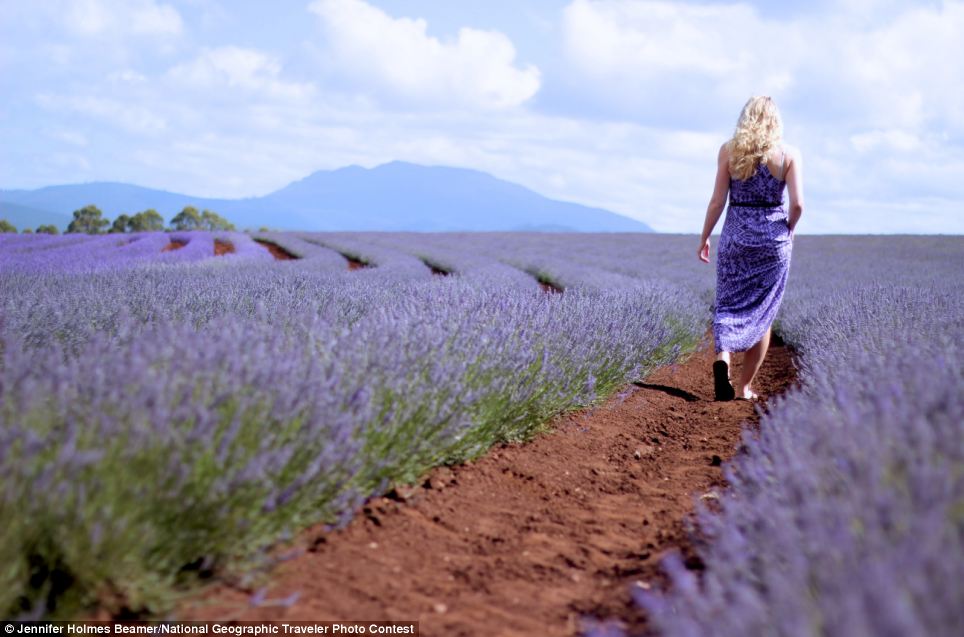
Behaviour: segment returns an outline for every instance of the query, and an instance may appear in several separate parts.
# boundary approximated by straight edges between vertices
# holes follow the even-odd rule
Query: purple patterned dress
[[[731,178],[729,208],[726,215],[718,248],[716,298],[713,323],[715,351],[744,352],[760,340],[772,323],[780,307],[789,271],[792,244],[788,224],[788,214],[784,207],[783,198],[786,182],[773,176],[763,160],[755,172],[745,181]]]

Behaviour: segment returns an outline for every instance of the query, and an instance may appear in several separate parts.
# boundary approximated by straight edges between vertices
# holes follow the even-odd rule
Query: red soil
[[[172,240],[160,251],[167,252],[177,250],[182,248],[187,245],[187,241],[181,240]]]
[[[423,264],[429,269],[432,275],[439,276],[448,276],[452,273],[449,270],[439,267],[428,260],[422,259]]]
[[[705,347],[682,364],[662,369],[597,407],[560,416],[551,423],[551,430],[526,444],[499,445],[481,459],[464,465],[436,468],[415,486],[395,488],[387,497],[371,498],[345,529],[327,532],[320,526],[301,533],[295,544],[304,551],[279,565],[269,580],[267,602],[255,607],[248,603],[252,592],[219,582],[179,611],[181,619],[254,620],[418,620],[422,636],[487,635],[552,636],[575,635],[585,628],[582,616],[619,617],[634,633],[647,630],[645,615],[631,601],[630,586],[654,587],[666,580],[657,562],[667,551],[682,550],[690,568],[701,568],[683,527],[697,498],[712,499],[725,484],[720,464],[736,454],[744,422],[758,422],[753,402],[714,402],[712,390],[712,347]],[[775,338],[754,388],[764,397],[787,389],[795,377],[790,352]],[[289,607],[276,603],[294,592],[301,596]]]
[[[260,239],[255,239],[255,241],[267,249],[276,260],[295,260],[299,258],[278,245],[272,242]]]
[[[349,256],[343,255],[347,262],[347,266],[349,271],[353,271],[366,268],[371,267],[370,265],[366,263]]]
[[[546,282],[542,281],[538,281],[538,284],[542,291],[548,294],[559,294],[563,292],[562,288],[551,283]]]
[[[231,242],[216,239],[214,242],[214,256],[222,256],[228,254],[232,254],[236,251],[234,246]]]

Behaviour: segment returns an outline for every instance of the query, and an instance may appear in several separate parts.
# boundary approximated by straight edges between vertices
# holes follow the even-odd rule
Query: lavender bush
[[[477,457],[495,441],[526,439],[557,412],[592,402],[692,347],[705,328],[712,299],[713,269],[697,262],[692,236],[356,233],[263,235],[302,259],[277,263],[245,234],[174,233],[121,245],[112,237],[0,237],[0,516],[0,608],[11,617],[69,616],[87,604],[163,613],[173,593],[201,572],[258,573],[267,547],[318,520],[344,525],[360,501],[437,464]],[[802,388],[772,403],[758,439],[746,436],[747,455],[726,468],[733,486],[724,497],[722,516],[704,512],[706,578],[701,583],[670,559],[675,586],[669,594],[640,597],[656,624],[667,634],[952,634],[961,624],[961,482],[961,241],[954,237],[798,237],[779,332],[800,351]],[[534,274],[566,288],[561,296],[540,293]],[[213,257],[214,238],[231,240],[235,254]],[[374,266],[349,273],[344,254]],[[179,251],[159,252],[172,237],[189,240]],[[433,277],[426,262],[443,266],[452,276]]]
[[[272,256],[248,235],[236,232],[224,232],[212,233],[199,231],[183,232],[178,231],[169,233],[143,232],[123,234],[87,235],[83,234],[26,236],[0,243],[0,248],[5,256],[0,262],[2,272],[67,272],[72,273],[127,269],[135,266],[192,263],[207,260],[211,265],[221,259],[232,261],[271,262]],[[233,248],[233,252],[214,259],[214,240],[229,243]],[[175,249],[171,249],[171,243],[180,245]]]
[[[706,303],[712,302],[713,269],[697,261],[692,236],[624,233],[537,234],[493,232],[484,233],[342,233],[358,246],[368,245],[389,247],[440,263],[464,276],[485,272],[486,276],[496,268],[515,277],[522,276],[531,286],[531,275],[541,274],[562,288],[623,289],[634,287],[641,282],[647,285],[657,282],[687,289]]]
[[[706,569],[698,579],[673,555],[664,563],[673,583],[669,593],[634,592],[661,635],[712,635],[950,636],[964,633],[964,377],[964,287],[960,279],[964,246],[958,237],[934,238],[866,239],[849,242],[846,238],[809,239],[812,251],[795,254],[795,284],[779,319],[780,331],[799,351],[802,387],[773,402],[761,422],[759,436],[743,435],[747,452],[725,468],[731,487],[723,494],[721,514],[700,511],[699,525],[706,538],[700,550]]]
[[[293,256],[299,259],[308,259],[312,261],[312,266],[317,269],[324,269],[334,272],[346,269],[346,259],[337,252],[314,243],[306,241],[290,233],[267,232],[255,234],[254,239],[275,244]]]
[[[327,249],[293,262],[273,262],[231,234],[237,253],[214,258],[212,234],[145,236],[154,258],[130,259],[104,236],[60,245],[61,259],[36,256],[37,246],[25,240],[0,254],[0,339],[3,349],[0,389],[0,515],[11,520],[0,548],[0,608],[11,617],[67,616],[94,602],[113,610],[163,612],[175,591],[198,571],[255,572],[268,547],[314,521],[345,524],[359,501],[396,483],[415,479],[431,466],[476,457],[496,441],[527,439],[558,411],[590,403],[692,347],[703,330],[705,308],[688,293],[659,283],[625,290],[572,289],[560,297],[541,294],[535,284],[508,285],[513,277],[433,277],[422,260],[398,250],[351,244],[345,237],[324,237],[339,250],[355,250],[375,267],[355,272],[326,268]],[[159,253],[171,238],[189,240],[180,250]],[[161,255],[186,254],[184,261],[165,261]]]
[[[365,390],[350,378],[339,377],[325,360],[324,341],[306,352],[303,340],[261,324],[240,320],[218,320],[200,334],[187,325],[142,325],[124,320],[115,335],[95,334],[70,358],[60,348],[24,349],[15,339],[5,338],[0,426],[0,516],[17,521],[0,547],[0,602],[6,613],[34,618],[107,598],[132,609],[149,608],[171,588],[185,565],[251,556],[288,529],[352,504],[353,491],[344,488],[359,468],[357,427],[373,419]],[[72,585],[66,590],[55,590],[66,578]]]

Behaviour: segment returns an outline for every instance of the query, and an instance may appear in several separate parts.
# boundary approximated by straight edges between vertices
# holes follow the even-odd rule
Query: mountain
[[[16,205],[69,217],[72,211],[91,203],[97,205],[108,218],[153,207],[168,219],[188,205],[214,210],[241,228],[268,226],[273,228],[324,231],[348,230],[417,231],[531,231],[652,232],[646,224],[606,210],[549,199],[524,187],[475,170],[435,166],[425,166],[396,161],[368,169],[356,166],[317,172],[265,196],[242,199],[207,199],[120,183],[100,182],[76,185],[51,186],[35,190],[0,190],[0,218]]]
[[[26,228],[34,230],[41,225],[55,225],[63,231],[72,219],[71,215],[63,214],[24,205],[0,201],[0,219],[5,219],[21,231]]]

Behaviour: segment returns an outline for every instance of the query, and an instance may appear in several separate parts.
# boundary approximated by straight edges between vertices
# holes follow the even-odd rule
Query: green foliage
[[[16,233],[17,231],[16,227],[9,222],[5,219],[0,219],[0,233]]]
[[[213,211],[205,209],[201,214],[192,206],[187,206],[172,219],[171,225],[172,229],[180,231],[200,230],[215,231],[234,231],[235,227],[233,224]]]
[[[134,215],[128,222],[128,231],[135,232],[163,231],[164,227],[164,219],[155,209],[148,209]]]
[[[171,220],[171,226],[174,230],[183,231],[197,230],[202,228],[202,220],[201,216],[196,208],[192,206],[187,206]]]
[[[109,233],[122,233],[127,232],[130,220],[129,216],[125,214],[121,214],[115,219]]]
[[[33,234],[33,230],[32,229],[28,227],[29,228],[24,228],[21,232],[21,234]]]
[[[143,232],[164,231],[164,219],[155,209],[149,209],[130,216],[123,214],[119,215],[115,220],[110,231],[112,233]]]
[[[88,205],[73,212],[74,218],[68,226],[67,233],[75,233],[100,234],[106,226],[110,225],[109,220],[103,218],[103,214],[101,210],[94,205]]]
[[[235,231],[235,226],[234,225],[216,213],[212,211],[205,209],[201,215],[201,229],[212,231]]]
[[[39,234],[59,235],[59,229],[55,225],[49,224],[39,225],[35,232]]]
[[[343,468],[337,465],[316,478],[310,488],[266,514],[265,503],[277,483],[291,484],[313,460],[324,452],[325,439],[307,441],[288,463],[269,474],[271,478],[228,490],[220,486],[226,469],[215,450],[223,449],[234,464],[246,466],[269,447],[281,446],[302,434],[304,423],[299,417],[283,422],[272,420],[269,404],[240,407],[237,401],[227,400],[215,415],[212,444],[189,449],[183,457],[184,477],[173,476],[168,458],[182,453],[174,437],[144,439],[142,448],[132,450],[129,430],[98,440],[92,423],[76,440],[81,454],[96,450],[98,461],[81,468],[80,479],[57,495],[50,493],[34,497],[24,489],[15,500],[0,501],[0,588],[0,614],[15,615],[26,601],[28,608],[46,607],[48,618],[72,618],[96,604],[115,614],[125,606],[154,614],[168,610],[178,594],[196,583],[189,565],[211,558],[211,567],[226,572],[249,572],[263,569],[262,551],[293,525],[305,525],[318,519],[334,523],[336,512],[329,504],[343,487]],[[64,473],[72,469],[70,462],[58,462],[57,445],[50,443],[50,450],[22,467],[19,477],[33,482],[46,472],[66,484]],[[24,415],[42,438],[53,441],[57,431],[57,416],[42,406]],[[191,427],[192,422],[171,421],[170,431]],[[88,528],[93,518],[103,525],[91,533],[76,531]],[[135,429],[133,421],[122,426]]]

